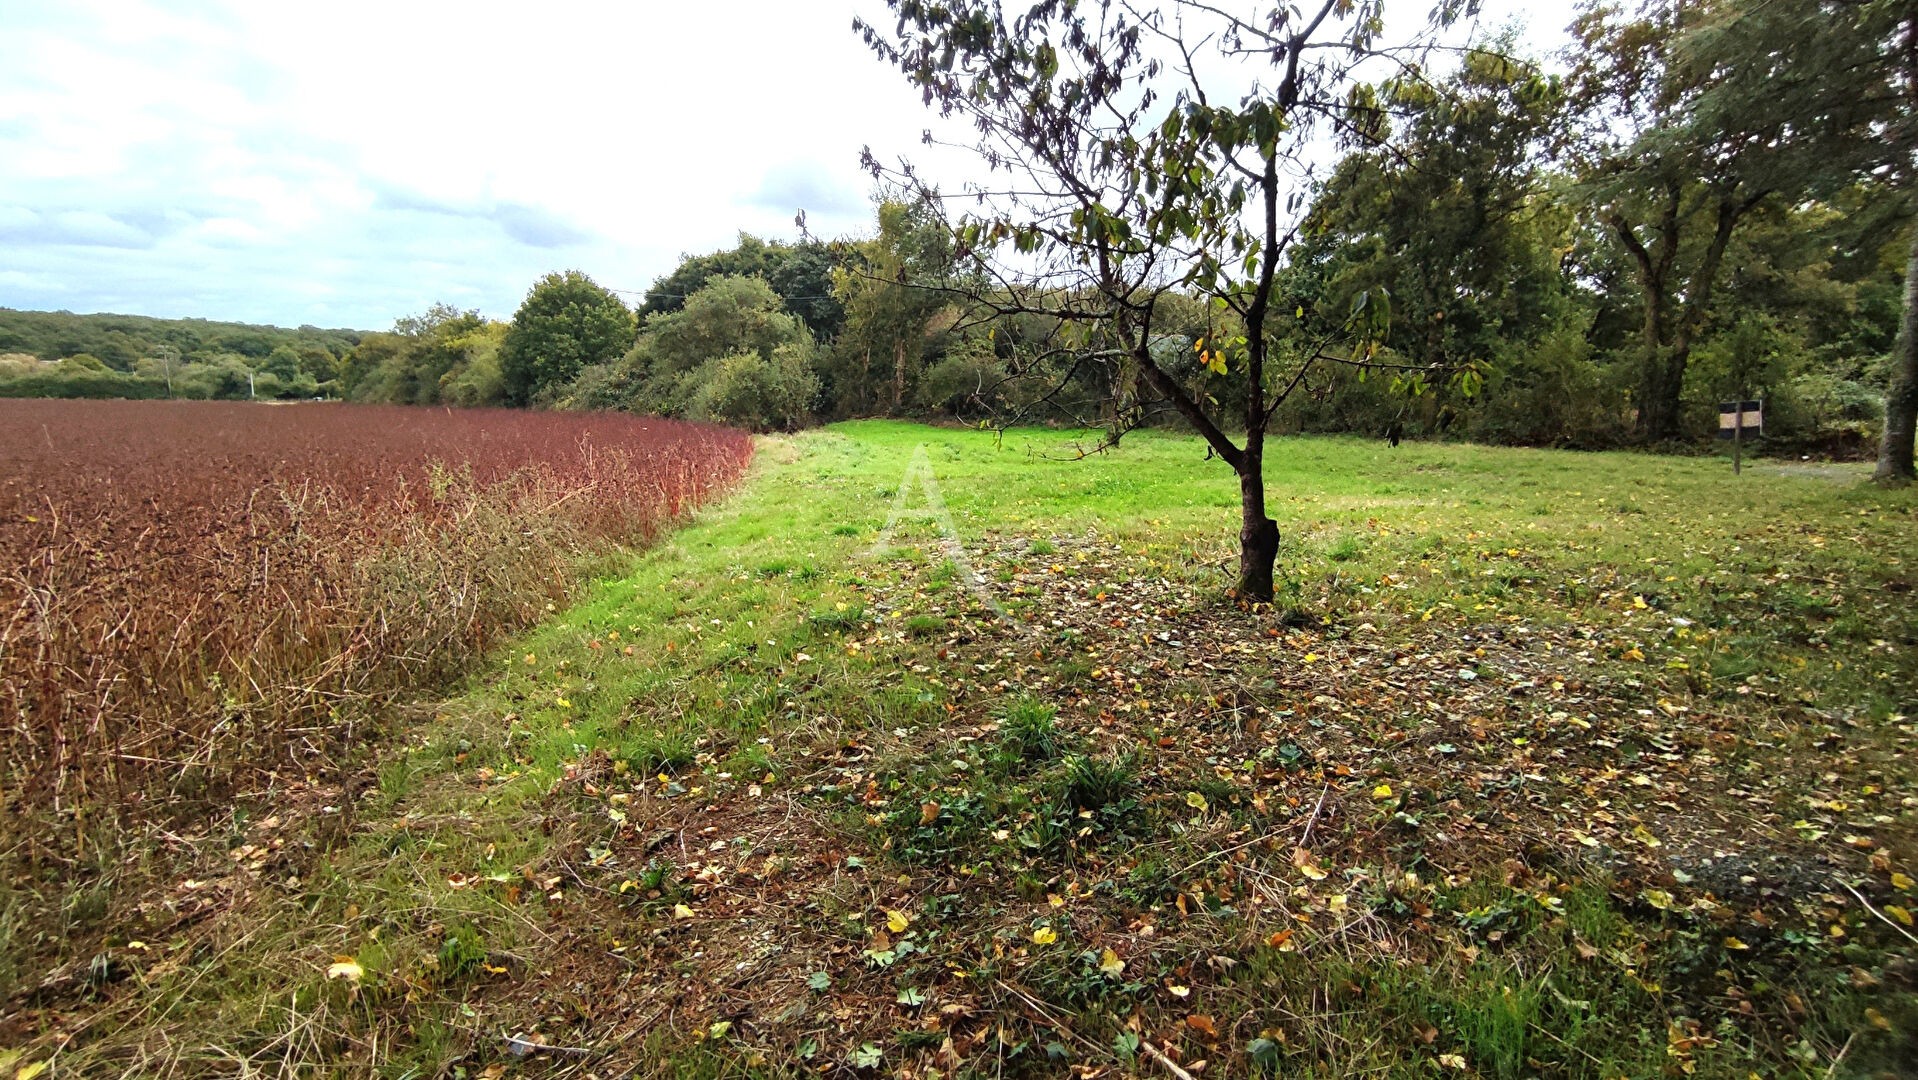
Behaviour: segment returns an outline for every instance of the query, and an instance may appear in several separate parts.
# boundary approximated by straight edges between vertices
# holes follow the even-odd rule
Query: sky
[[[0,306],[380,330],[439,301],[505,319],[542,273],[577,268],[632,301],[685,255],[731,247],[740,231],[790,241],[800,208],[813,235],[830,238],[869,232],[873,181],[859,169],[860,150],[917,157],[932,117],[902,78],[871,55],[850,29],[856,11],[881,20],[879,0],[735,0],[705,4],[646,0],[523,3],[337,0],[321,5],[244,0],[5,0],[0,3]],[[1569,18],[1568,1],[1487,0],[1488,26],[1524,15],[1533,51],[1554,49]],[[1387,26],[1401,7],[1421,22],[1412,0],[1392,0]]]

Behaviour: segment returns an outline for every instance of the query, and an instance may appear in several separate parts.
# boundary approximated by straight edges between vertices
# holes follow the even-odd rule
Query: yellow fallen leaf
[[[1641,824],[1633,827],[1632,834],[1633,838],[1648,848],[1657,848],[1661,846],[1661,841],[1652,833]]]
[[[1372,793],[1372,797],[1377,800],[1383,800],[1392,798],[1394,793],[1389,783],[1382,783],[1373,789]]]
[[[1118,978],[1122,973],[1125,967],[1125,962],[1119,958],[1110,947],[1103,950],[1099,967],[1102,973],[1109,977]]]
[[[895,910],[887,910],[886,915],[886,923],[889,930],[893,933],[902,933],[907,929],[911,918],[905,913]]]
[[[1323,880],[1328,876],[1326,871],[1312,863],[1307,863],[1297,867],[1303,875],[1314,881]]]
[[[48,1062],[42,1061],[33,1063],[20,1067],[14,1074],[14,1080],[33,1080],[46,1071],[49,1066]]]
[[[1658,910],[1670,910],[1674,904],[1674,899],[1670,893],[1660,889],[1647,889],[1643,894],[1644,900]]]
[[[362,978],[364,974],[364,968],[351,957],[341,957],[327,968],[327,979],[345,979],[352,984],[357,984]]]
[[[1200,811],[1205,811],[1209,805],[1205,796],[1201,792],[1193,791],[1187,793],[1185,797],[1185,805]]]
[[[695,913],[693,909],[685,904],[681,903],[675,905],[673,909],[673,914],[676,919],[691,919],[695,917]]]
[[[1049,945],[1055,943],[1058,939],[1057,933],[1051,926],[1042,926],[1032,932],[1032,941],[1039,945]]]
[[[1901,872],[1893,872],[1890,876],[1891,883],[1894,887],[1904,891],[1909,891],[1913,888],[1914,882],[1912,878]]]
[[[1749,950],[1750,946],[1739,939],[1735,937],[1726,937],[1723,942],[1725,949],[1736,951],[1742,951]]]
[[[1187,998],[1191,992],[1189,987],[1183,985],[1167,984],[1167,990],[1174,996],[1181,999]]]
[[[1912,914],[1907,908],[1896,905],[1886,905],[1884,911],[1904,925],[1909,927],[1914,925],[1914,918]]]

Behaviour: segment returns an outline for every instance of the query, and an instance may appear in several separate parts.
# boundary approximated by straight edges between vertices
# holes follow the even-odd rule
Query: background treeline
[[[1911,244],[1912,101],[1876,92],[1907,43],[1908,15],[1881,3],[1828,11],[1807,0],[1765,5],[1727,1],[1640,9],[1586,7],[1560,73],[1547,73],[1508,37],[1466,52],[1441,77],[1410,69],[1351,95],[1335,167],[1306,188],[1280,294],[1289,313],[1272,347],[1307,352],[1344,337],[1358,319],[1383,328],[1378,358],[1398,375],[1334,364],[1302,367],[1305,381],[1276,417],[1277,428],[1577,446],[1692,441],[1714,432],[1719,400],[1763,396],[1771,447],[1841,455],[1871,454],[1892,384]],[[935,197],[878,202],[872,235],[860,240],[781,244],[743,235],[734,249],[690,257],[649,291],[636,311],[576,272],[542,279],[507,326],[444,309],[363,342],[341,377],[348,393],[366,399],[627,409],[772,429],[865,414],[1083,422],[1157,422],[1162,407],[1113,364],[1099,363],[1101,327],[1029,315],[1001,316],[967,246],[990,241],[949,225]],[[1243,328],[1215,308],[1173,294],[1153,309],[1154,351],[1194,394],[1231,415],[1236,384],[1219,369]]]
[[[304,326],[294,329],[197,319],[166,319],[114,314],[78,315],[67,312],[35,312],[0,308],[0,396],[25,397],[200,398],[247,398],[251,375],[253,393],[262,398],[305,398],[337,395],[340,361],[352,353],[364,335],[355,331]]]
[[[1408,66],[1384,82],[1356,87],[1340,120],[1337,164],[1302,188],[1283,281],[1275,354],[1321,350],[1364,322],[1378,365],[1272,365],[1305,374],[1274,420],[1276,429],[1454,438],[1531,445],[1667,444],[1709,437],[1722,399],[1764,397],[1771,447],[1866,456],[1884,420],[1888,389],[1910,380],[1897,345],[1912,268],[1912,182],[1918,127],[1918,73],[1910,13],[1882,0],[1830,7],[1817,1],[1704,0],[1683,5],[1586,6],[1573,27],[1575,43],[1552,74],[1507,37],[1455,55],[1441,75]],[[999,242],[948,222],[936,195],[879,199],[867,238],[783,243],[742,235],[731,249],[687,257],[632,306],[577,271],[541,278],[509,323],[442,305],[372,334],[18,313],[0,318],[0,348],[60,363],[18,362],[0,373],[0,392],[153,395],[156,376],[171,376],[174,393],[235,396],[249,370],[275,395],[329,394],[369,402],[632,410],[766,429],[865,415],[1087,423],[1177,422],[1120,364],[1087,361],[1117,351],[1097,323],[1001,314],[975,248]],[[1224,415],[1245,389],[1223,370],[1243,329],[1229,313],[1174,293],[1151,311],[1154,359]]]

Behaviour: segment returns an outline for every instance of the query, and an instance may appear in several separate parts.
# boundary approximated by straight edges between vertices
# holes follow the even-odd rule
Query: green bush
[[[768,358],[753,352],[738,353],[709,361],[698,370],[695,386],[685,411],[688,418],[764,430],[793,430],[805,422],[819,389],[819,381],[811,366],[812,347],[801,344],[784,344],[776,347]]]

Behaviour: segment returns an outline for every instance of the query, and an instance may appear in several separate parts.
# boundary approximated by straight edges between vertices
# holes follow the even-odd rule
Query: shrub
[[[695,386],[685,412],[692,419],[748,427],[758,430],[792,430],[805,422],[820,386],[811,366],[812,349],[809,345],[787,344],[776,347],[768,358],[752,352],[739,353],[709,361],[698,370]]]

